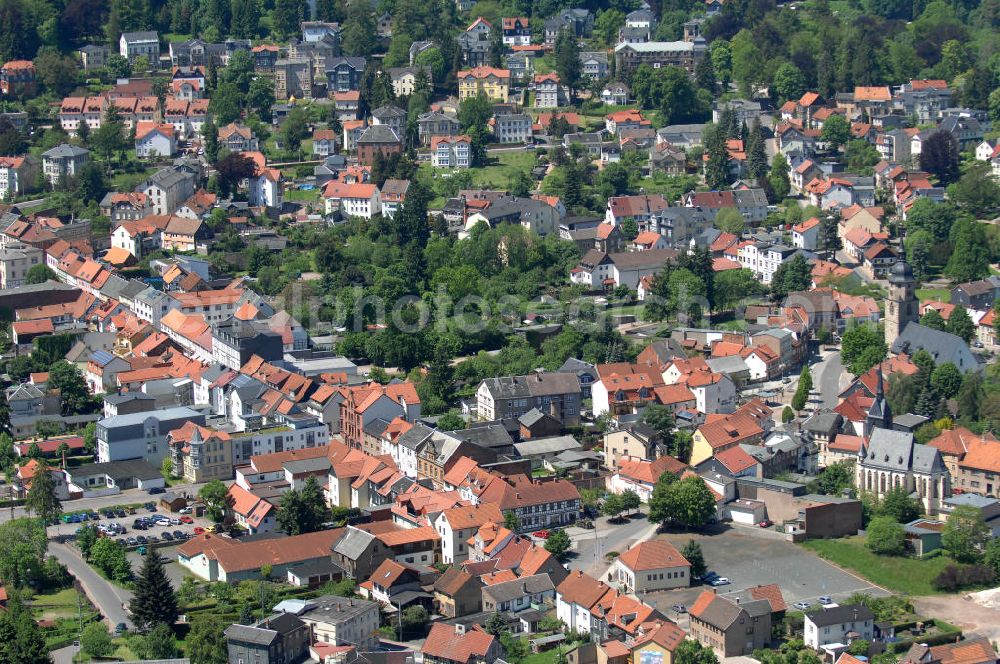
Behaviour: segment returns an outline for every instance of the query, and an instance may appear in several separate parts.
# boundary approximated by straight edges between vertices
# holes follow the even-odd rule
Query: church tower
[[[905,328],[908,322],[918,322],[918,304],[915,294],[916,283],[910,266],[904,261],[898,261],[893,266],[888,277],[889,289],[884,326],[886,343],[890,350],[893,344]]]
[[[875,370],[877,374],[877,383],[876,394],[872,404],[866,416],[864,427],[864,434],[866,439],[870,437],[875,428],[888,429],[892,428],[893,419],[890,407],[885,397],[884,390],[882,369],[881,365],[876,365]]]

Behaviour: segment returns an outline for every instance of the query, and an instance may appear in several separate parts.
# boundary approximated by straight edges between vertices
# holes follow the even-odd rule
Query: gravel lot
[[[726,526],[717,533],[709,534],[666,533],[657,536],[667,539],[680,550],[690,538],[701,544],[708,569],[731,580],[731,584],[717,588],[721,595],[757,585],[778,583],[789,606],[799,600],[815,604],[819,596],[829,595],[835,601],[842,601],[855,592],[865,592],[875,595],[884,595],[888,593],[816,556],[809,551],[774,536],[769,532],[760,532],[750,527]],[[652,593],[642,599],[655,605],[670,618],[679,618],[670,607],[675,604],[691,606],[701,591],[712,587],[705,585],[697,585],[690,588]],[[686,615],[680,621],[686,623]]]

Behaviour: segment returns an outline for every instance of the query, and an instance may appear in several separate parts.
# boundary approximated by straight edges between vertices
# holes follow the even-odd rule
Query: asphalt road
[[[162,495],[150,495],[147,491],[136,489],[130,489],[114,495],[63,501],[62,506],[63,512],[71,512],[87,510],[98,511],[103,508],[118,505],[152,502],[157,503]],[[12,509],[0,509],[0,522],[8,521],[13,513],[13,519],[27,516],[24,507],[16,507]],[[196,496],[203,484],[186,484],[167,489],[171,492]],[[77,524],[72,524],[74,531]],[[233,482],[227,481],[227,485]]]
[[[838,350],[827,355],[824,360],[814,365],[814,372],[817,377],[815,383],[818,387],[821,407],[831,409],[838,405],[838,396],[841,390],[841,383],[844,376],[844,370]]]
[[[648,522],[643,514],[617,523],[610,523],[607,517],[601,517],[595,520],[596,529],[590,530],[572,528],[566,530],[572,541],[572,556],[566,564],[572,570],[582,570],[596,578],[604,574],[609,565],[603,556],[610,551],[625,551],[628,546],[637,542],[652,538],[655,533],[657,526]]]
[[[121,622],[132,627],[127,613],[123,606],[131,601],[132,593],[113,584],[104,578],[83,560],[78,550],[71,545],[52,540],[49,541],[49,553],[54,556],[67,567],[68,571],[80,582],[87,596],[102,614],[109,627],[113,628]]]

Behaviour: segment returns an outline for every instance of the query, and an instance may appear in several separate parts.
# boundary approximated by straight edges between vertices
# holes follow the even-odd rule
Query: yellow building
[[[507,102],[508,98],[511,78],[510,71],[506,69],[500,69],[484,66],[480,66],[469,70],[464,70],[457,73],[457,77],[459,85],[459,99],[462,100],[477,96],[481,91],[496,102]]]

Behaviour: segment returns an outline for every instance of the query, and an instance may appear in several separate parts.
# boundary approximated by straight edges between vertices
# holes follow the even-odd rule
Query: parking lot
[[[778,584],[789,607],[796,602],[806,602],[815,607],[820,597],[830,597],[835,602],[842,601],[855,592],[865,592],[876,596],[889,594],[864,580],[825,561],[804,548],[749,527],[725,526],[715,534],[668,533],[657,536],[667,539],[680,550],[690,538],[701,544],[708,570],[731,580],[729,584],[714,588],[721,595],[739,591],[755,585]],[[690,607],[699,594],[712,586],[699,584],[689,588],[651,593],[642,599],[656,606],[667,616],[686,623],[686,616],[678,616],[671,606],[678,604]]]
[[[68,525],[77,529],[86,525],[96,527],[103,536],[115,539],[131,550],[140,551],[149,544],[182,542],[203,531],[212,524],[204,518],[193,516],[189,507],[178,513],[167,512],[154,501],[150,501],[141,506],[129,508],[119,507],[105,508],[97,512],[90,512],[88,518],[77,520],[78,516],[71,519]]]

